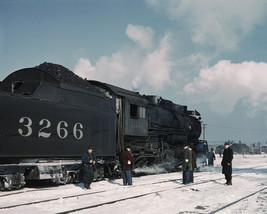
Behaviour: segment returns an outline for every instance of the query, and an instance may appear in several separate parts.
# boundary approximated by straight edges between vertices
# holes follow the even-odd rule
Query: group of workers
[[[197,169],[196,158],[195,153],[189,145],[184,145],[183,161],[182,165],[183,175],[182,179],[184,184],[188,184],[194,182],[193,172],[196,167]],[[89,189],[94,177],[94,172],[96,169],[96,165],[97,161],[96,157],[93,152],[93,148],[88,146],[88,151],[82,156],[83,174],[83,181],[85,189]],[[133,159],[131,154],[131,150],[129,146],[126,146],[125,151],[122,152],[120,157],[121,159],[121,165],[123,177],[123,185],[132,185],[132,163]],[[225,185],[232,185],[232,166],[233,152],[228,142],[225,142],[223,156],[221,163],[222,168],[222,172],[225,176],[226,181]],[[208,166],[214,166],[215,154],[212,148],[207,155],[208,162]]]
[[[82,162],[83,180],[84,186],[86,189],[90,189],[90,186],[93,181],[94,177],[94,172],[96,171],[96,167],[97,159],[94,153],[93,152],[93,147],[89,146],[87,151],[82,157]],[[132,158],[130,146],[126,146],[124,151],[122,152],[120,157],[121,161],[121,165],[123,176],[123,185],[132,185],[132,164],[133,158]]]

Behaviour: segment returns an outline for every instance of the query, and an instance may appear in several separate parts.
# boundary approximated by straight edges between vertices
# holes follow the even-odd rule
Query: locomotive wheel
[[[138,161],[134,162],[134,168],[138,168],[141,167],[149,165],[148,164],[147,160],[145,159],[139,159]]]
[[[62,179],[61,177],[60,180],[60,184],[63,184],[64,185],[68,183],[73,183],[74,181],[73,177],[73,173],[67,173],[66,169],[65,171],[64,169],[62,173],[63,175]]]
[[[153,166],[151,165],[157,164],[158,160],[156,157],[152,157],[148,158],[148,166]]]

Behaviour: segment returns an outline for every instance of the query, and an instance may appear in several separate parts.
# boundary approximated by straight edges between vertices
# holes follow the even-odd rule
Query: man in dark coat
[[[226,141],[225,146],[223,153],[223,158],[221,163],[222,167],[222,173],[225,174],[226,184],[227,185],[232,185],[232,166],[233,154],[233,150],[229,147],[229,143],[227,142]]]
[[[183,175],[183,184],[188,184],[190,183],[191,171],[193,170],[192,163],[192,151],[190,151],[189,146],[190,145],[186,145],[184,146],[183,161],[182,165]]]
[[[86,153],[82,156],[83,176],[84,187],[87,189],[90,189],[90,186],[93,180],[94,176],[94,170],[96,169],[96,165],[95,165],[97,161],[95,154],[93,153],[93,149],[92,147],[88,147],[88,149]]]
[[[189,147],[190,152],[191,150],[192,160],[192,170],[188,172],[190,172],[190,183],[194,183],[194,177],[193,172],[194,174],[194,169],[197,169],[196,156],[196,154],[193,148],[194,147]]]
[[[208,155],[207,159],[208,157],[208,166],[214,166],[214,161],[216,158],[214,152],[212,147],[210,150],[210,153],[209,151],[207,157]]]
[[[132,185],[132,163],[133,159],[130,152],[131,151],[130,146],[126,146],[125,151],[122,152],[121,157],[122,168],[123,176],[123,185]]]

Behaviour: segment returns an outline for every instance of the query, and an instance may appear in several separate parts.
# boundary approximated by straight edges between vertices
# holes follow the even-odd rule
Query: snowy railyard
[[[49,186],[37,188],[25,188],[20,190],[0,192],[0,213],[95,213],[119,213],[135,214],[144,213],[150,214],[155,213],[173,214],[180,213],[267,213],[267,155],[234,155],[233,166],[233,186],[224,186],[225,181],[223,173],[221,175],[220,157],[216,155],[215,168],[202,167],[200,172],[194,172],[194,184],[186,185],[181,184],[182,172],[145,176],[133,178],[133,186],[122,186],[122,179],[112,180],[105,180],[92,183],[90,190],[84,189],[82,184],[71,184],[63,186]]]

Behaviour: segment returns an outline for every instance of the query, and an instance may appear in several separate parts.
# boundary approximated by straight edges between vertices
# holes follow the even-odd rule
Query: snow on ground
[[[202,167],[200,172],[194,172],[194,184],[186,185],[181,184],[182,172],[145,176],[133,178],[133,186],[122,186],[122,179],[112,180],[113,181],[106,180],[92,183],[90,190],[84,189],[82,184],[73,184],[57,187],[31,188],[25,188],[22,190],[7,192],[0,192],[0,213],[55,213],[66,212],[103,214],[110,213],[136,214],[143,213],[152,214],[197,213],[267,213],[267,155],[234,155],[233,166],[233,186],[224,186],[225,181],[223,173],[221,175],[220,157],[217,155],[214,168]]]

